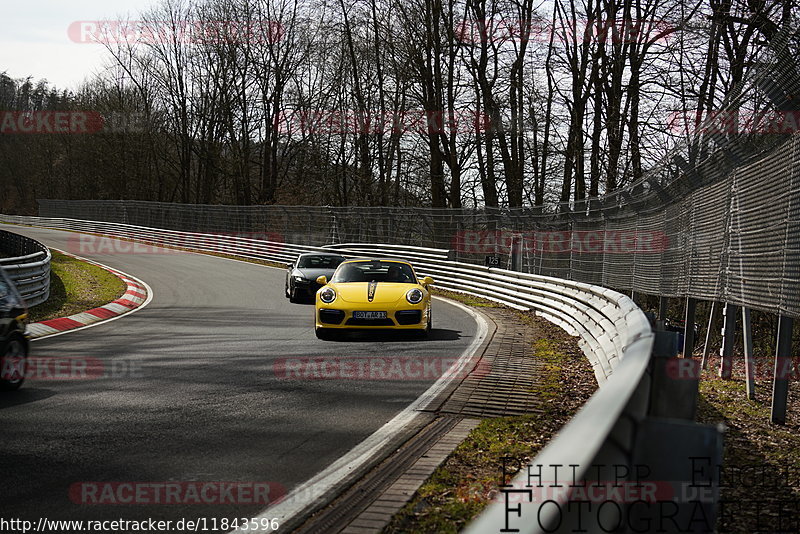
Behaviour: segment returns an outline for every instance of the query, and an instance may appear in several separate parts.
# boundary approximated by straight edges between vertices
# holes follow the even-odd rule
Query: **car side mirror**
[[[425,276],[422,281],[422,285],[428,287],[426,286],[432,285],[434,284],[434,280],[429,276]]]
[[[327,285],[328,281],[326,276],[322,275],[316,279],[317,284],[321,285],[322,286]]]
[[[286,265],[289,270],[290,268],[290,270],[294,268],[294,263],[287,263]]]

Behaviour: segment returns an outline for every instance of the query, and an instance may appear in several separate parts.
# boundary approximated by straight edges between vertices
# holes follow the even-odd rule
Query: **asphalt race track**
[[[283,270],[190,253],[123,253],[131,247],[106,247],[103,254],[79,249],[68,232],[0,225],[5,229],[33,237],[50,246],[88,257],[142,279],[154,290],[152,303],[131,315],[105,324],[33,342],[31,357],[74,358],[80,362],[99,362],[112,377],[53,380],[29,379],[18,392],[0,395],[0,474],[3,486],[0,502],[6,519],[157,519],[254,517],[264,504],[79,504],[81,499],[70,498],[70,488],[83,482],[179,482],[202,481],[269,482],[289,490],[321,471],[396,415],[436,380],[315,380],[277,377],[273,366],[283,358],[314,357],[385,357],[458,358],[475,336],[476,324],[468,313],[440,301],[434,301],[434,324],[430,339],[421,341],[372,335],[335,342],[317,341],[313,331],[313,306],[289,303],[284,297]]]

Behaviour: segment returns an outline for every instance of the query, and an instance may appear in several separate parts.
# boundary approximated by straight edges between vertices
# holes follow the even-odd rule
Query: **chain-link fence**
[[[488,209],[441,209],[373,207],[237,206],[193,205],[132,201],[84,201],[40,200],[40,216],[96,220],[184,231],[268,236],[288,242],[314,246],[336,243],[390,243],[450,249],[454,259],[481,264],[487,255],[500,255],[500,267],[507,267],[513,252],[521,254],[523,271],[656,295],[723,301],[790,316],[800,316],[800,151],[800,136],[794,135],[747,164],[728,170],[719,164],[701,180],[677,179],[661,189],[634,196],[629,191],[577,204],[514,210]]]
[[[637,181],[602,197],[546,206],[515,209],[436,209],[389,207],[327,207],[196,205],[135,201],[39,200],[40,216],[96,220],[182,231],[237,234],[312,246],[339,243],[391,243],[452,250],[453,259],[482,264],[491,255],[498,266],[655,295],[723,301],[783,315],[800,316],[800,126],[800,104],[793,95],[800,94],[800,74],[786,58],[795,55],[798,35],[792,25],[783,25],[742,82],[728,92],[715,111],[699,121],[693,113],[678,113],[687,134],[657,166]]]

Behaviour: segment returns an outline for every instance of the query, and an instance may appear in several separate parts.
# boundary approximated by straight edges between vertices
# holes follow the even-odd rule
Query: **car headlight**
[[[336,298],[336,293],[331,287],[326,287],[321,291],[319,295],[321,300],[326,303],[332,303]]]
[[[301,276],[295,276],[293,277],[296,282],[303,282],[305,279]]]
[[[413,304],[417,304],[422,301],[424,295],[421,290],[417,288],[413,288],[406,293],[406,298],[409,303]]]

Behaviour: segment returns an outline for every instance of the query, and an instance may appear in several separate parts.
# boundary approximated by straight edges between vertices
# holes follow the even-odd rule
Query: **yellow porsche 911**
[[[431,327],[431,297],[428,288],[434,282],[429,276],[419,280],[410,263],[395,260],[355,259],[341,263],[329,281],[324,275],[316,279],[317,283],[323,286],[316,292],[315,321],[316,336],[321,339],[330,339],[343,330],[360,330],[385,329],[414,331],[421,337],[426,337]]]

